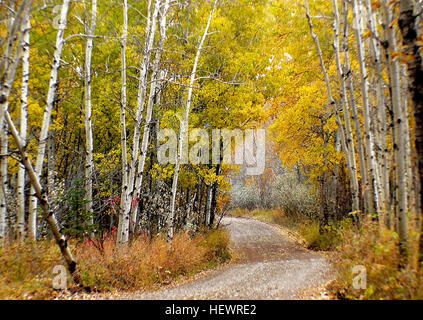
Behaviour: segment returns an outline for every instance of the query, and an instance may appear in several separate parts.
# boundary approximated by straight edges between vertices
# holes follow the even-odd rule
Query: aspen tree
[[[359,158],[360,172],[361,178],[362,192],[364,195],[364,212],[368,213],[370,209],[368,206],[371,196],[369,188],[362,187],[367,185],[368,177],[366,167],[365,159],[365,155],[361,130],[361,126],[360,119],[358,115],[358,109],[356,100],[355,95],[353,79],[349,56],[348,32],[349,28],[348,17],[348,11],[349,7],[346,1],[343,1],[343,6],[344,10],[343,14],[344,18],[343,45],[343,50],[345,58],[344,61],[345,66],[344,67],[347,80],[347,86],[349,93],[349,99],[351,107],[352,113],[352,117],[354,122],[357,145],[357,151]]]
[[[82,285],[82,281],[77,269],[77,264],[68,246],[66,238],[60,231],[54,212],[51,207],[45,191],[40,182],[40,178],[33,168],[33,167],[25,150],[18,132],[7,110],[4,115],[6,121],[10,132],[18,148],[21,158],[20,162],[24,165],[30,181],[35,193],[35,195],[39,200],[43,215],[49,225],[51,231],[56,242],[67,265],[68,270],[77,284]]]
[[[375,19],[376,19],[372,9],[372,5],[370,0],[365,0],[365,6],[367,10],[368,27],[370,28],[370,51],[371,51],[374,64],[376,87],[375,85],[376,95],[376,100],[377,112],[374,113],[384,118],[383,114],[381,114],[385,109],[385,101],[384,84],[381,60],[381,52],[379,43],[377,40],[379,37]],[[385,214],[389,209],[385,200],[386,195],[385,192],[386,190],[383,186],[385,185],[384,181],[387,175],[386,170],[385,152],[383,152],[381,158],[376,152],[376,164],[378,168],[377,173],[379,173],[379,178],[374,181],[378,184],[375,191],[378,192],[379,206],[379,222],[382,228],[384,224],[384,218]],[[386,144],[386,137],[380,129],[380,121],[378,122],[374,116],[373,127],[374,129],[375,145],[378,144],[380,146]],[[386,121],[384,121],[382,125],[386,128]]]
[[[405,140],[403,135],[404,125],[402,107],[403,102],[401,92],[399,62],[393,58],[393,54],[397,49],[397,45],[392,23],[392,18],[388,8],[387,1],[384,1],[382,10],[384,27],[384,36],[385,40],[384,45],[385,54],[387,61],[387,66],[391,91],[391,97],[393,120],[394,142],[393,147],[394,151],[395,169],[395,189],[394,187],[395,197],[394,208],[398,222],[397,226],[399,231],[401,255],[404,259],[406,254],[407,230],[407,200],[405,174]]]
[[[60,20],[59,27],[56,38],[56,42],[51,73],[47,98],[39,140],[38,152],[34,170],[39,180],[41,176],[42,172],[45,155],[51,116],[52,111],[54,104],[55,96],[56,96],[58,72],[61,60],[61,55],[64,43],[64,35],[67,23],[67,17],[70,1],[71,0],[64,0],[63,4],[61,7]],[[35,195],[34,184],[31,189],[31,194],[29,206],[28,227],[28,234],[31,239],[36,240],[37,234],[37,198]]]
[[[192,100],[193,86],[195,82],[198,64],[202,49],[208,33],[210,27],[214,12],[215,12],[218,0],[214,0],[214,4],[209,16],[208,21],[197,50],[190,78],[189,86],[185,106],[184,116],[182,122],[181,121],[180,134],[178,144],[178,150],[174,172],[173,180],[172,185],[172,195],[170,207],[170,211],[168,219],[168,237],[169,241],[172,241],[174,234],[175,206],[179,172],[182,158],[183,157],[184,141],[186,138],[188,126],[189,116]]]
[[[320,63],[326,86],[328,97],[328,101],[329,107],[327,111],[328,114],[333,110],[339,129],[339,136],[341,141],[342,149],[344,150],[351,179],[353,179],[354,173],[352,169],[351,162],[350,152],[347,145],[347,140],[345,134],[345,130],[340,117],[338,109],[338,105],[335,99],[333,98],[331,86],[329,78],[325,64],[323,59],[323,55],[321,50],[320,43],[318,36],[315,34],[313,25],[309,10],[309,5],[308,0],[306,0],[305,4],[306,8],[306,15],[311,35],[315,43],[316,49],[318,53]],[[358,190],[356,193],[353,189],[357,186],[352,183],[352,193],[354,198],[353,201],[354,201],[353,206],[357,212],[358,206],[357,200]],[[325,184],[325,175],[322,180],[322,187],[324,191],[326,187]],[[339,50],[339,39],[337,44],[335,40],[334,46]],[[327,217],[325,217],[325,211],[323,211],[324,223],[327,223]],[[323,194],[321,200],[323,207],[325,200]]]
[[[7,31],[7,36],[5,40],[6,46],[5,52],[0,61],[1,80],[0,99],[0,137],[1,147],[0,152],[1,154],[0,167],[0,246],[2,246],[5,240],[6,232],[7,198],[8,190],[8,139],[6,127],[6,123],[4,117],[8,110],[8,101],[15,78],[17,70],[21,60],[21,56],[23,49],[23,40],[26,26],[26,22],[29,18],[29,13],[32,5],[32,1],[23,1],[20,5],[12,19]]]
[[[91,105],[92,103],[91,84],[92,78],[91,69],[91,65],[93,45],[93,38],[96,27],[97,11],[97,0],[92,0],[91,17],[90,25],[86,27],[87,38],[85,52],[85,62],[84,67],[85,73],[84,77],[85,93],[85,125],[86,143],[85,166],[84,175],[85,173],[85,201],[86,199],[85,208],[85,213],[90,216],[89,223],[93,224],[92,208],[93,204],[92,193],[92,183],[94,167],[93,158],[93,143],[92,120],[92,109]]]
[[[127,198],[128,184],[128,159],[126,125],[127,92],[127,71],[126,50],[127,46],[128,26],[128,5],[127,0],[123,0],[123,25],[121,45],[121,59],[122,63],[121,70],[122,83],[121,90],[121,96],[122,96],[120,112],[121,128],[121,138],[122,160],[122,183],[121,194],[120,217],[122,217],[124,216],[128,200]],[[121,227],[122,219],[120,218],[119,221],[119,226],[118,230],[121,231]]]
[[[8,101],[15,78],[18,67],[21,61],[21,54],[23,49],[22,45],[23,29],[27,17],[31,8],[32,0],[24,0],[16,11],[15,15],[11,17],[12,22],[8,28],[6,38],[4,42],[5,46],[4,52],[0,58],[0,77],[1,81],[0,94],[0,124],[4,123],[3,120],[5,111],[7,111]],[[0,125],[0,136],[3,130],[3,125]]]
[[[0,143],[1,143],[0,154],[1,152],[0,167],[0,181],[1,185],[0,196],[0,249],[4,243],[6,239],[6,231],[7,225],[6,227],[7,204],[7,199],[9,191],[8,184],[8,140],[7,129],[5,125],[1,124],[3,128]]]
[[[369,101],[369,97],[368,76],[365,61],[365,52],[362,35],[362,23],[360,20],[358,4],[358,0],[353,0],[353,11],[354,23],[356,30],[356,37],[358,58],[360,67],[360,71],[362,90],[363,113],[364,131],[364,138],[366,149],[366,164],[368,175],[365,188],[372,191],[372,196],[367,208],[372,207],[373,199],[375,204],[374,209],[378,215],[381,211],[380,202],[379,200],[380,190],[377,189],[380,187],[378,169],[376,161],[374,138],[370,123],[371,119]]]
[[[351,189],[353,204],[353,211],[356,212],[360,210],[359,199],[359,191],[357,171],[354,144],[354,139],[352,131],[348,102],[345,80],[345,76],[342,69],[340,54],[340,42],[339,37],[340,21],[337,0],[333,0],[335,19],[334,25],[335,37],[334,44],[337,68],[341,86],[341,102],[343,109],[345,127],[346,139],[344,150],[347,160],[347,165],[350,176],[351,184]]]
[[[26,147],[28,119],[28,100],[29,88],[30,56],[30,18],[27,16],[23,39],[22,70],[22,86],[21,97],[20,120],[20,136],[22,140],[22,144],[24,148]],[[17,238],[22,241],[24,240],[25,214],[25,167],[21,164],[19,164],[17,183]]]
[[[155,37],[157,20],[161,2],[160,0],[155,0],[155,4],[153,14],[151,15],[152,4],[150,0],[148,6],[148,12],[146,32],[146,41],[144,51],[144,55],[141,68],[137,98],[136,115],[133,142],[131,161],[129,170],[128,181],[128,189],[126,194],[127,198],[124,202],[125,206],[120,217],[118,232],[118,242],[125,243],[129,240],[130,216],[131,207],[135,206],[138,199],[133,197],[135,189],[135,182],[137,170],[137,165],[139,157],[139,148],[141,128],[141,124],[143,117],[144,108],[147,88],[148,70]]]
[[[321,67],[323,73],[327,91],[328,97],[327,117],[329,117],[332,108],[336,116],[336,119],[338,126],[340,122],[340,119],[338,113],[338,108],[336,102],[333,97],[330,83],[329,79],[324,62],[322,53],[320,47],[319,37],[315,34],[314,29],[309,10],[309,5],[308,0],[306,0],[305,4],[307,21],[310,29],[311,36],[314,41],[318,54]],[[327,172],[325,171],[322,176],[320,183],[321,187],[320,195],[321,209],[321,215],[323,218],[323,223],[320,224],[320,228],[328,223],[327,194],[327,188],[326,184],[327,180]],[[329,135],[327,130],[323,130],[323,123],[322,128],[324,144],[324,149],[327,150]],[[345,137],[344,132],[339,133],[344,147],[345,145]],[[327,156],[325,150],[323,156],[324,160],[323,163],[325,168],[327,165]],[[339,125],[339,129],[343,131],[343,127]],[[343,148],[346,150],[346,147]]]
[[[163,7],[160,13],[161,17],[159,22],[160,38],[157,47],[152,70],[150,90],[149,98],[147,104],[146,116],[143,136],[142,140],[140,160],[139,160],[135,185],[135,190],[134,197],[139,199],[141,190],[143,175],[150,135],[154,102],[159,93],[161,80],[160,77],[161,73],[160,68],[161,59],[166,39],[167,18],[169,7],[169,0],[165,0]],[[131,214],[130,232],[134,233],[137,221],[137,207],[133,207]]]

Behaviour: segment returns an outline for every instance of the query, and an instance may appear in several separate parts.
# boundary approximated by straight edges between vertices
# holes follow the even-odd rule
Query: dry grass
[[[54,266],[60,264],[64,264],[61,259],[60,252],[56,244],[52,241],[41,241],[37,243],[28,242],[23,245],[16,244],[8,245],[0,250],[0,299],[46,299],[55,294],[52,288],[52,280],[53,276],[52,271]]]
[[[416,272],[417,260],[417,251],[418,235],[410,230],[409,249],[409,265],[405,268],[399,269],[399,252],[398,235],[394,232],[387,229],[380,231],[379,227],[376,222],[369,221],[365,221],[362,229],[359,233],[351,229],[343,229],[342,234],[343,240],[332,259],[332,261],[337,271],[337,279],[332,285],[330,289],[336,294],[338,298],[347,299],[423,299],[423,275]],[[367,275],[367,289],[354,289],[353,284],[353,278],[358,275],[352,273],[353,267],[358,265],[365,266]]]
[[[139,237],[128,246],[123,248],[116,246],[115,237],[112,233],[100,242],[87,241],[81,242],[72,241],[71,248],[77,258],[81,274],[85,285],[100,291],[105,291],[117,289],[127,291],[157,287],[170,283],[180,277],[194,274],[205,269],[212,267],[230,258],[228,246],[229,238],[226,232],[222,230],[215,230],[202,233],[191,239],[187,234],[178,234],[175,238],[170,249],[168,242],[159,236],[151,241],[145,237]],[[53,299],[57,293],[52,287],[52,280],[54,276],[52,272],[54,266],[63,263],[60,257],[60,253],[55,243],[51,241],[41,241],[39,242],[8,246],[0,251],[0,299]]]

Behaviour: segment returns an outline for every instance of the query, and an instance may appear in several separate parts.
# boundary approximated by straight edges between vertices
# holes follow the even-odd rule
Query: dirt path
[[[310,291],[315,295],[318,288],[330,279],[330,265],[322,255],[306,250],[292,240],[279,228],[270,224],[250,219],[228,217],[223,219],[222,224],[229,230],[233,246],[242,256],[240,264],[232,264],[211,272],[197,280],[171,288],[166,288],[153,292],[125,295],[122,299],[238,299],[286,299],[311,298]]]

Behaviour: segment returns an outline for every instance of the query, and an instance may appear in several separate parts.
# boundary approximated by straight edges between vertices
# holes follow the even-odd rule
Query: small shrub
[[[148,237],[141,236],[132,242],[128,247],[122,248],[116,246],[114,238],[108,238],[103,241],[103,249],[99,250],[91,243],[87,241],[77,247],[77,256],[80,261],[80,266],[84,279],[84,283],[101,290],[115,289],[130,290],[155,287],[165,284],[176,278],[193,274],[203,269],[224,261],[228,258],[228,247],[229,239],[227,233],[221,230],[217,230],[198,235],[191,239],[186,233],[176,235],[170,248],[168,242],[162,237],[155,237],[151,243]]]
[[[269,181],[265,191],[262,195],[258,191],[258,187],[255,181],[249,183],[244,185],[239,182],[233,185],[231,191],[231,198],[232,208],[237,208],[246,209],[252,211],[258,209],[280,209],[286,215],[294,217],[304,217],[309,218],[318,216],[319,208],[317,197],[311,186],[300,181],[295,173],[288,171],[275,175],[275,178]]]
[[[219,229],[217,230],[213,230],[208,232],[205,236],[203,241],[201,245],[202,247],[206,248],[206,257],[208,261],[213,261],[224,262],[230,258],[229,246],[230,240],[228,233],[223,230]]]
[[[55,265],[64,264],[61,258],[59,250],[55,242],[44,240],[36,243],[28,242],[24,244],[17,244],[7,245],[2,249],[0,249],[0,299],[45,299],[52,296],[54,293],[52,286],[53,269]]]
[[[352,228],[341,230],[342,242],[338,247],[336,253],[331,259],[337,272],[337,278],[330,288],[339,298],[348,299],[423,299],[423,275],[416,272],[417,249],[418,237],[415,233],[410,232],[409,247],[409,264],[405,269],[400,269],[398,264],[399,258],[399,247],[398,236],[395,232],[385,229],[381,230],[376,222],[365,220],[363,224],[362,228],[359,232],[355,232]],[[360,265],[366,267],[367,279],[367,289],[355,289],[353,286],[353,278],[357,275],[352,273],[353,267]]]
[[[343,230],[350,230],[352,227],[352,220],[348,218],[336,223],[329,223],[326,227],[321,228],[317,220],[311,220],[300,227],[300,232],[306,242],[307,246],[311,249],[320,250],[330,250],[335,249],[342,240],[341,234]]]
[[[117,289],[130,291],[134,290],[155,288],[167,284],[182,276],[188,276],[226,260],[230,257],[228,248],[229,240],[228,234],[222,230],[204,231],[193,238],[184,233],[176,235],[171,247],[164,237],[155,237],[151,243],[147,236],[141,236],[125,247],[116,246],[116,233],[110,233],[101,242],[87,239],[82,242],[69,241],[78,262],[78,266],[84,285],[102,291]],[[40,242],[9,246],[0,250],[0,299],[48,299],[55,296],[55,292],[52,287],[53,267],[58,264],[64,265],[57,245],[52,241],[40,241]]]

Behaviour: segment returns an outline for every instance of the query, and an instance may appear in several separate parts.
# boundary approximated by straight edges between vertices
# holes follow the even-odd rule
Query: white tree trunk
[[[358,111],[355,95],[352,73],[349,56],[348,35],[348,3],[344,0],[343,3],[344,10],[343,14],[344,18],[344,30],[343,41],[345,57],[345,72],[347,76],[347,87],[349,92],[351,109],[352,109],[352,115],[354,122],[357,144],[357,151],[359,158],[360,171],[362,188],[362,192],[364,195],[364,211],[368,212],[369,209],[368,204],[370,201],[371,196],[369,188],[365,188],[368,180],[366,167],[364,150],[363,146],[360,120],[358,115]]]
[[[86,199],[85,208],[85,213],[90,217],[88,222],[91,226],[93,223],[93,215],[92,209],[93,205],[92,192],[93,182],[92,184],[94,167],[93,160],[93,143],[92,120],[92,112],[91,101],[92,97],[91,90],[91,83],[92,79],[91,68],[92,53],[93,47],[93,37],[96,29],[97,9],[97,0],[92,0],[91,17],[90,26],[86,26],[87,36],[85,52],[85,75],[84,79],[85,87],[85,123],[86,143],[85,166],[85,201]]]
[[[405,145],[404,126],[405,124],[402,109],[402,104],[399,63],[396,59],[393,59],[392,53],[397,50],[397,45],[394,31],[391,25],[392,18],[388,10],[386,1],[384,1],[383,16],[385,27],[385,35],[387,47],[387,62],[391,88],[394,130],[394,157],[396,166],[395,169],[395,191],[396,195],[395,204],[395,209],[396,215],[399,220],[398,227],[401,245],[405,245],[407,237],[407,202],[405,169]]]
[[[377,214],[381,212],[381,204],[379,200],[380,190],[379,176],[375,153],[374,138],[370,123],[371,119],[369,101],[369,92],[367,71],[365,63],[365,53],[362,36],[362,23],[360,19],[358,4],[358,0],[353,0],[353,10],[354,22],[356,30],[357,49],[359,62],[362,87],[363,114],[364,128],[364,138],[366,149],[367,167],[369,180],[365,188],[373,191],[372,197],[374,200],[375,207],[374,208]]]
[[[197,68],[202,49],[206,38],[208,34],[208,32],[217,4],[217,0],[215,0],[212,11],[211,12],[205,29],[199,45],[197,50],[191,74],[190,76],[190,80],[185,108],[184,117],[180,129],[180,134],[178,143],[178,152],[174,172],[172,187],[172,194],[169,217],[168,218],[168,235],[169,241],[172,241],[174,234],[175,206],[179,172],[182,158],[183,154],[183,149],[184,141],[186,138],[188,126],[189,116],[192,100],[193,86],[195,82],[196,78]]]
[[[385,92],[383,76],[383,69],[381,65],[381,52],[379,43],[377,40],[379,37],[377,27],[375,14],[373,12],[372,5],[370,0],[365,0],[367,11],[368,25],[370,28],[371,34],[370,43],[370,47],[374,64],[376,87],[375,85],[377,112],[374,113],[374,135],[376,143],[381,147],[381,146],[386,144],[386,136],[382,133],[385,131],[381,129],[380,122],[377,121],[379,113],[385,109]],[[387,206],[386,197],[389,195],[385,194],[384,181],[386,174],[385,157],[386,155],[383,151],[381,155],[377,153],[375,154],[376,158],[376,165],[378,169],[379,177],[374,183],[378,183],[375,191],[378,192],[379,206],[379,223],[382,228],[384,224],[385,215],[389,209]],[[381,125],[386,127],[386,121]]]
[[[333,0],[335,16],[334,30],[335,32],[335,40],[334,44],[336,61],[341,88],[341,94],[344,118],[346,138],[344,149],[347,161],[347,165],[350,176],[351,190],[353,203],[352,207],[354,212],[358,212],[360,210],[359,197],[359,191],[357,169],[355,156],[354,141],[351,124],[345,80],[345,75],[341,64],[340,51],[339,47],[340,45],[340,35],[339,37],[340,21],[337,0]]]
[[[149,0],[146,33],[146,41],[144,51],[144,55],[140,75],[137,101],[135,125],[134,132],[132,154],[130,165],[130,170],[128,178],[128,183],[127,198],[125,202],[126,207],[120,218],[118,234],[118,241],[123,244],[129,240],[130,212],[132,206],[136,205],[137,199],[133,197],[135,188],[135,182],[139,152],[139,146],[141,123],[142,122],[147,88],[148,69],[155,37],[157,20],[161,2],[161,0],[155,0],[155,5],[153,13],[151,17],[151,0]]]
[[[26,147],[27,134],[28,114],[29,73],[30,71],[29,67],[30,49],[30,20],[27,16],[23,40],[23,52],[22,61],[23,65],[22,72],[22,88],[21,97],[20,120],[20,135],[22,139],[22,143],[23,147]],[[17,183],[17,237],[20,241],[24,241],[25,223],[25,167],[21,164],[19,164]]]
[[[61,11],[59,27],[56,38],[56,43],[50,79],[46,105],[44,113],[43,122],[40,134],[37,158],[35,168],[35,172],[39,180],[40,180],[42,172],[46,149],[49,128],[50,124],[51,114],[53,107],[56,93],[57,85],[58,70],[60,66],[61,56],[63,46],[63,42],[67,21],[67,16],[70,0],[64,0]],[[37,198],[35,195],[34,185],[31,189],[31,193],[29,209],[28,226],[28,235],[31,239],[36,240],[37,234]]]
[[[4,114],[7,110],[8,106],[8,101],[15,78],[18,67],[21,60],[21,55],[23,47],[22,41],[26,23],[25,22],[29,14],[33,0],[23,0],[16,13],[12,18],[12,22],[8,28],[7,32],[7,36],[4,42],[6,47],[0,58],[0,78],[2,82],[0,86],[0,124],[4,122]],[[1,136],[4,126],[0,125],[0,134]],[[16,47],[16,50],[12,49]]]
[[[140,160],[139,160],[135,186],[134,198],[140,198],[143,175],[150,135],[151,124],[154,102],[155,100],[161,85],[160,74],[160,64],[166,38],[167,24],[167,18],[169,6],[169,0],[165,0],[161,13],[161,16],[159,24],[160,34],[160,40],[157,46],[156,54],[154,59],[151,80],[150,92],[147,106],[144,131],[142,140]],[[132,207],[131,217],[130,232],[133,233],[135,229],[137,220],[137,213],[138,211],[136,206]]]
[[[8,106],[8,101],[15,78],[18,67],[22,57],[21,56],[23,48],[23,39],[25,35],[27,24],[32,3],[32,1],[23,1],[19,7],[15,15],[12,17],[12,21],[7,31],[6,48],[0,60],[0,77],[2,80],[0,92],[0,129],[1,149],[0,174],[1,178],[0,185],[0,247],[3,243],[5,238],[6,228],[7,198],[8,189],[7,182],[8,140],[6,127],[6,123],[4,117],[7,112]],[[16,43],[16,49],[14,49]]]
[[[121,200],[120,208],[119,223],[118,230],[121,231],[122,228],[121,223],[127,206],[128,198],[127,200],[128,182],[128,160],[127,145],[126,122],[127,93],[126,84],[127,83],[126,56],[127,37],[128,31],[128,5],[127,0],[123,0],[123,25],[121,47],[121,57],[122,61],[121,74],[122,80],[121,95],[122,97],[120,114],[121,124],[121,138],[122,160],[122,177]],[[121,237],[121,232],[117,234]],[[118,240],[121,241],[120,237]]]
[[[1,146],[0,151],[1,155],[0,164],[0,181],[1,185],[0,190],[0,248],[2,247],[5,241],[6,235],[6,224],[7,206],[8,184],[8,142],[7,129],[4,122],[1,125],[3,128],[1,136]]]

